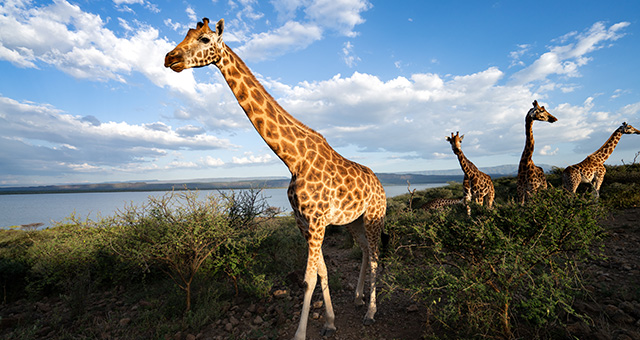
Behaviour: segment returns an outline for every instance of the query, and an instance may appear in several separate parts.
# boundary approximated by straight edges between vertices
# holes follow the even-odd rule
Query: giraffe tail
[[[390,235],[384,232],[384,229],[381,234],[381,243],[382,243],[380,255],[380,259],[382,260],[386,255],[388,251],[389,243],[390,239]],[[384,266],[383,262],[382,265]]]

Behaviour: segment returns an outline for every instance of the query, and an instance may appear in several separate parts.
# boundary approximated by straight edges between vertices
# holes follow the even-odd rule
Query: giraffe
[[[473,199],[477,203],[482,205],[485,197],[487,198],[487,205],[490,209],[492,207],[495,195],[495,190],[490,176],[478,170],[476,166],[470,161],[466,157],[462,151],[461,145],[464,135],[460,136],[458,131],[455,136],[452,132],[450,137],[446,137],[446,139],[451,145],[452,150],[457,157],[464,174],[463,185],[464,195],[464,199],[467,203]],[[470,209],[467,205],[467,211],[470,215]]]
[[[547,181],[542,168],[535,165],[532,159],[534,148],[534,141],[532,129],[532,125],[534,120],[542,121],[546,121],[550,123],[557,121],[557,118],[550,114],[543,106],[539,106],[537,101],[533,101],[533,106],[528,112],[525,118],[525,127],[526,141],[519,165],[517,180],[517,193],[519,201],[522,205],[533,194],[539,190],[547,188]]]
[[[465,202],[465,198],[460,199],[460,198],[455,199],[449,198],[435,198],[428,201],[428,202],[421,206],[421,209],[426,210],[436,210],[441,209],[445,207],[454,205],[458,204],[462,204]]]
[[[355,294],[355,305],[365,305],[363,291],[368,268],[370,277],[370,297],[363,324],[373,324],[376,311],[376,276],[378,265],[378,246],[386,212],[386,198],[384,190],[376,175],[369,168],[344,158],[331,147],[322,135],[306,126],[284,110],[259,82],[247,66],[223,41],[224,18],[217,22],[213,31],[209,27],[209,19],[205,18],[193,29],[189,29],[185,39],[166,55],[164,65],[179,73],[185,69],[213,64],[218,67],[240,105],[259,134],[276,155],[284,162],[291,174],[291,179],[287,193],[298,227],[308,243],[307,263],[304,278],[304,295],[299,324],[294,339],[305,339],[312,294],[319,275],[325,308],[325,322],[322,334],[327,337],[336,331],[335,318],[329,291],[327,270],[322,251],[325,230],[328,225],[346,225],[362,250],[362,262]]]
[[[604,163],[612,153],[620,140],[623,134],[640,134],[640,130],[633,127],[624,121],[621,126],[616,129],[605,143],[597,150],[588,156],[581,162],[567,167],[563,172],[563,184],[566,190],[575,193],[580,183],[590,183],[595,193],[596,197],[599,197],[600,187],[603,181],[606,171]]]

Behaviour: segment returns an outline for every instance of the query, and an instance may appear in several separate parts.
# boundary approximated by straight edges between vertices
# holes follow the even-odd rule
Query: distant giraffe
[[[446,139],[451,145],[452,150],[457,157],[464,174],[463,184],[464,196],[464,201],[469,202],[472,198],[477,203],[482,205],[485,197],[488,198],[486,202],[488,207],[492,207],[495,195],[495,190],[490,176],[482,172],[470,161],[466,157],[462,151],[461,145],[464,135],[460,136],[458,131],[455,136],[452,132],[450,137],[446,137]],[[470,210],[468,206],[467,210],[470,215]]]
[[[547,188],[547,181],[543,169],[535,165],[532,159],[534,148],[534,141],[532,129],[532,125],[534,120],[545,121],[552,123],[558,119],[545,110],[545,108],[538,105],[537,101],[533,101],[533,107],[528,112],[525,118],[525,130],[526,138],[525,147],[519,164],[517,180],[517,192],[519,201],[522,205],[533,194],[539,190]]]
[[[177,72],[190,68],[215,64],[221,72],[245,113],[257,131],[273,151],[287,166],[292,176],[288,191],[288,195],[298,226],[308,243],[308,255],[304,280],[305,286],[303,305],[298,328],[294,339],[305,339],[312,294],[319,276],[324,300],[326,317],[322,334],[327,336],[335,332],[334,314],[330,297],[327,270],[321,247],[324,239],[325,229],[328,225],[346,225],[362,250],[362,263],[355,295],[356,305],[364,305],[363,287],[368,267],[370,275],[370,295],[368,309],[363,321],[365,325],[373,323],[376,310],[376,288],[375,284],[378,265],[378,244],[383,226],[386,209],[386,198],[384,190],[376,175],[368,168],[345,158],[332,149],[323,136],[300,122],[284,110],[263,87],[245,64],[223,41],[224,20],[219,20],[213,32],[209,27],[209,20],[205,18],[194,29],[190,29],[182,42],[166,55],[164,65]]]
[[[435,198],[428,201],[428,202],[421,206],[421,209],[426,210],[436,210],[441,209],[445,207],[454,205],[458,204],[462,204],[465,202],[465,198],[459,198],[455,199],[449,198]]]
[[[590,183],[595,193],[596,197],[599,197],[600,187],[603,181],[606,171],[604,163],[612,153],[620,140],[623,134],[640,134],[640,130],[633,127],[624,121],[621,126],[615,130],[606,142],[596,151],[588,156],[581,162],[567,167],[563,173],[563,186],[570,192],[575,193],[580,183]]]

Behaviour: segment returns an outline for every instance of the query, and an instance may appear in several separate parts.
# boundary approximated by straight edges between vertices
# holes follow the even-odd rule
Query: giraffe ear
[[[218,36],[222,36],[224,28],[224,19],[220,19],[217,23],[216,26],[216,32]]]
[[[460,137],[461,142],[463,140],[465,135],[464,134],[461,136]]]

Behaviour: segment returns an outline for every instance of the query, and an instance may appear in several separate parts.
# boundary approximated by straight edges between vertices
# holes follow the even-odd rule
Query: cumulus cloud
[[[247,152],[241,157],[232,157],[232,163],[238,165],[253,165],[270,163],[275,161],[275,157],[271,154],[264,154],[259,156],[255,156],[252,152]]]
[[[50,171],[51,165],[45,162],[54,161],[60,167],[75,171],[81,169],[88,171],[100,166],[117,167],[127,164],[145,163],[168,154],[167,150],[221,150],[237,147],[226,140],[202,133],[190,126],[181,127],[176,129],[161,122],[135,125],[124,122],[100,122],[90,116],[85,117],[70,115],[50,106],[27,102],[19,102],[0,95],[0,149],[5,150],[0,156],[0,164],[20,164],[30,170]],[[17,162],[10,157],[20,151],[21,161]],[[10,166],[2,166],[3,171],[13,172]]]
[[[278,14],[280,24],[265,32],[253,33],[253,26],[252,22],[262,18],[262,14],[254,10],[253,5],[256,1],[246,1],[242,3],[243,7],[238,13],[238,17],[230,21],[230,26],[234,28],[234,32],[227,35],[226,41],[238,41],[243,44],[237,48],[238,53],[245,59],[255,61],[270,59],[294,51],[306,48],[311,44],[322,39],[326,31],[336,32],[347,37],[354,37],[358,35],[354,28],[365,21],[361,14],[372,7],[367,0],[317,0],[301,2],[288,0],[272,1],[275,10]]]
[[[262,60],[282,55],[297,50],[305,48],[322,37],[322,30],[316,24],[303,24],[293,21],[289,21],[282,26],[272,31],[253,35],[247,43],[237,49],[238,53],[248,60]]]
[[[578,68],[587,64],[591,59],[587,54],[606,46],[605,44],[619,39],[626,34],[621,31],[630,24],[627,22],[622,22],[614,24],[608,27],[602,22],[597,22],[584,32],[580,33],[573,32],[562,37],[558,41],[564,45],[551,46],[548,52],[543,54],[529,66],[518,72],[512,76],[512,83],[517,84],[523,84],[546,79],[551,75],[562,75],[568,77],[575,77],[579,76]],[[520,52],[516,52],[512,57],[517,57]]]

